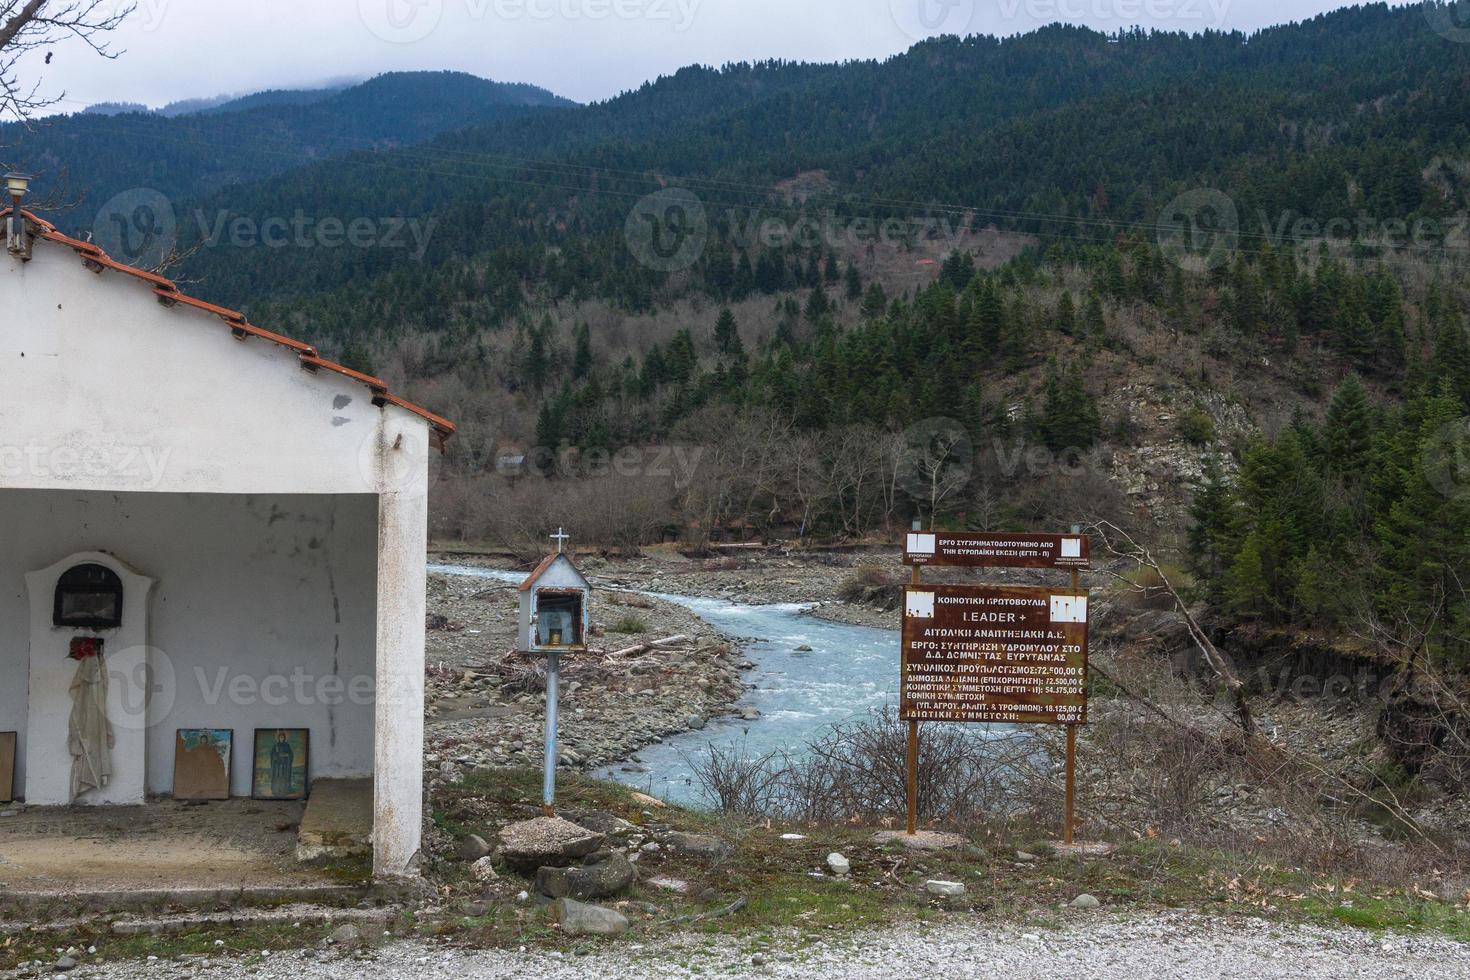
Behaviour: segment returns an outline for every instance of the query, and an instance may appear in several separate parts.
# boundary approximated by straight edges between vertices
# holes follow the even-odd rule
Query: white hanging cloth
[[[73,759],[71,774],[71,799],[74,803],[84,793],[108,786],[112,773],[111,751],[115,744],[113,729],[107,717],[108,686],[106,672],[100,655],[82,657],[70,687],[72,702],[69,724],[68,748]]]

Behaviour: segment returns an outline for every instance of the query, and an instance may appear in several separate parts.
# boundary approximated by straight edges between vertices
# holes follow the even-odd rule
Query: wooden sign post
[[[912,567],[911,583],[905,592],[902,644],[901,719],[909,722],[908,769],[908,834],[917,833],[919,726],[920,722],[1038,724],[1065,725],[1067,730],[1065,842],[1072,843],[1075,816],[1076,725],[1086,723],[1086,696],[1089,593],[1080,587],[1080,570],[1089,564],[1089,542],[1084,535],[1018,535],[915,532],[908,535],[904,562]],[[924,566],[1063,568],[1071,571],[1071,588],[922,584],[920,569]]]

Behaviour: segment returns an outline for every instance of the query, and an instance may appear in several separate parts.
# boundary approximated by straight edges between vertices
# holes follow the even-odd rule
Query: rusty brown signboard
[[[908,533],[906,540],[904,563],[911,566],[949,566],[1081,569],[1089,567],[1089,540],[1086,535],[1022,534],[929,531]]]
[[[906,589],[902,639],[901,719],[907,721],[1079,724],[1086,721],[1088,594],[1086,590],[1015,587],[916,585]]]

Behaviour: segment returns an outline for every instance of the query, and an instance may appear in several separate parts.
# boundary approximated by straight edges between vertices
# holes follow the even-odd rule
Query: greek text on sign
[[[1088,592],[1065,589],[942,585],[912,586],[905,591],[903,634],[901,719],[911,721],[1074,724],[1086,722]]]
[[[1090,553],[1089,540],[1086,535],[1016,534],[950,532],[914,532],[907,534],[904,563],[911,566],[934,565],[979,567],[1088,568]]]

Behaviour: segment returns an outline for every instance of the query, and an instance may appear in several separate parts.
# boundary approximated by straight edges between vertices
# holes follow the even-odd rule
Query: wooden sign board
[[[14,791],[14,777],[17,737],[17,732],[0,732],[0,803],[12,803]]]
[[[1015,587],[923,585],[906,588],[902,638],[901,718],[905,721],[1077,724],[1086,722],[1088,595],[1086,590]]]
[[[1085,535],[1017,534],[952,532],[910,532],[906,538],[904,564],[912,566],[947,566],[1082,569],[1089,567],[1089,538]]]

